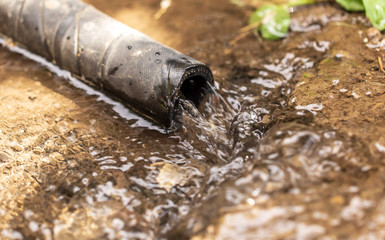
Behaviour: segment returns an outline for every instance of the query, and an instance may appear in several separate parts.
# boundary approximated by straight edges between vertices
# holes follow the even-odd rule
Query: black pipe
[[[19,43],[25,48],[43,57],[64,69],[69,71],[81,80],[93,86],[111,93],[135,110],[163,125],[170,126],[175,116],[175,105],[180,97],[190,100],[197,106],[209,90],[208,84],[213,84],[213,77],[209,67],[196,60],[184,55],[153,40],[141,33],[119,22],[99,11],[93,7],[78,0],[0,0],[0,33],[1,33]]]

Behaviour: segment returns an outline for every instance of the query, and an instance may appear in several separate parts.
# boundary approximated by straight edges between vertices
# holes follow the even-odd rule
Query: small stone
[[[263,117],[261,122],[265,124],[267,124],[271,122],[271,116],[269,115],[264,115],[264,117]]]
[[[63,161],[64,159],[63,155],[58,152],[54,152],[49,155],[49,159],[52,161]]]
[[[5,161],[9,161],[10,160],[12,156],[9,152],[10,151],[6,151],[6,150],[4,151],[0,151],[0,161],[5,162]]]
[[[168,191],[170,191],[174,186],[178,185],[182,185],[187,181],[185,173],[177,166],[175,166],[171,164],[164,164],[160,170],[158,175],[156,179],[158,183],[160,186]]]
[[[37,154],[41,154],[44,153],[44,149],[38,146],[33,148],[33,153]]]
[[[353,91],[352,92],[352,96],[356,99],[360,98],[360,95],[359,95]]]
[[[373,27],[369,28],[368,28],[366,32],[369,39],[371,39],[375,37],[381,37],[381,32],[377,29]]]
[[[344,197],[340,195],[336,195],[338,196],[335,196],[330,199],[330,203],[334,205],[343,205],[345,201]]]
[[[11,148],[15,151],[19,152],[24,150],[24,147],[22,145],[15,142],[12,142],[10,145]]]

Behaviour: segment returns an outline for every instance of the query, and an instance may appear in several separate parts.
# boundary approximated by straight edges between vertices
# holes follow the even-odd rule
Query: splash
[[[226,101],[215,89],[212,85],[209,85],[209,92],[212,94],[207,94],[206,97],[199,106],[195,106],[192,101],[184,99],[179,99],[177,108],[179,113],[177,119],[178,123],[174,123],[174,126],[178,125],[180,127],[179,131],[187,144],[189,144],[199,151],[207,158],[208,162],[215,163],[226,163],[232,154],[232,146],[233,142],[232,137],[229,131],[230,125],[236,114],[235,110]]]

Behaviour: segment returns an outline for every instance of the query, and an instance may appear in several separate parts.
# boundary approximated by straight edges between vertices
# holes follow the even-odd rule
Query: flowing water
[[[216,80],[212,93],[198,109],[185,99],[179,101],[181,129],[171,132],[132,114],[121,104],[89,88],[67,74],[42,65],[4,48],[0,49],[0,237],[5,239],[380,239],[384,238],[385,196],[383,191],[385,142],[384,76],[378,67],[377,56],[384,57],[384,35],[368,28],[368,24],[361,14],[348,14],[334,5],[315,5],[292,14],[291,32],[286,40],[275,42],[261,42],[251,35],[232,46],[227,44],[247,21],[247,8],[239,8],[226,1],[209,1],[200,5],[175,1],[159,21],[146,26],[140,24],[155,21],[144,17],[158,9],[158,2],[149,0],[130,4],[117,0],[109,1],[89,1],[115,17],[203,61],[211,64]],[[189,40],[177,38],[174,29]]]

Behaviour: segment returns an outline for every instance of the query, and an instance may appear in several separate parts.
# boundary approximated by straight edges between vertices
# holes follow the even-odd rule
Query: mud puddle
[[[247,22],[248,7],[240,8],[226,1],[173,1],[166,13],[158,21],[152,18],[159,8],[159,1],[150,0],[132,3],[117,0],[107,1],[87,1],[120,20],[160,41],[211,65],[216,79],[216,89],[230,106],[215,98],[202,116],[207,122],[199,121],[193,116],[185,114],[185,127],[182,131],[173,133],[137,124],[139,119],[123,118],[111,103],[74,86],[67,80],[51,73],[38,64],[3,48],[0,49],[0,170],[0,235],[6,239],[213,239],[382,239],[384,223],[383,162],[385,151],[384,128],[384,74],[379,70],[377,59],[384,56],[383,34],[370,29],[362,15],[348,14],[334,5],[318,5],[293,12],[292,31],[286,40],[275,42],[260,42],[252,34],[233,46],[227,45]]]

